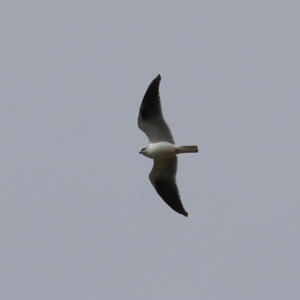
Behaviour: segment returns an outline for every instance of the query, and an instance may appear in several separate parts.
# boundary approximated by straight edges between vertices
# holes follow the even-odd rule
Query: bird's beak
[[[141,152],[143,151],[139,151],[139,154],[143,153]]]

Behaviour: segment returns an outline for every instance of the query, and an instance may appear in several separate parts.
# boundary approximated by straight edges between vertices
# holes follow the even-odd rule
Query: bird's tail
[[[192,145],[190,146],[179,146],[178,148],[178,152],[177,152],[178,154],[183,153],[197,153],[198,151],[198,147],[196,145]]]

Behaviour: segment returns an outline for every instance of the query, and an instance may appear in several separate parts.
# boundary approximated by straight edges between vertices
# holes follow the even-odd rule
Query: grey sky
[[[0,132],[1,141],[0,174],[1,185],[0,234],[1,242],[0,299],[107,299],[204,299],[208,300],[300,299],[300,163],[299,159],[300,69],[300,3],[296,1],[125,1],[15,1],[1,1],[0,8],[1,65]],[[149,143],[137,126],[138,109],[149,82],[160,73],[162,77],[161,93],[164,116],[171,128],[176,142],[180,144],[198,144],[200,153],[179,157],[178,183],[184,205],[189,214],[188,219],[176,214],[158,196],[147,178],[153,163],[137,153]]]

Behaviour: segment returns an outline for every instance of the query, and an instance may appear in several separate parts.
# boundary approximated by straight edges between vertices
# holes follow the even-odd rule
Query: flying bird
[[[149,145],[141,150],[139,153],[154,160],[153,167],[149,175],[149,178],[156,191],[159,195],[174,211],[187,217],[188,215],[182,204],[178,188],[176,183],[177,163],[177,154],[186,153],[194,153],[198,152],[198,147],[194,145],[192,146],[180,146],[176,145],[170,130],[163,116],[160,99],[159,86],[162,77],[159,74],[150,84],[145,94],[140,107],[138,119],[138,126],[147,136],[149,140]]]

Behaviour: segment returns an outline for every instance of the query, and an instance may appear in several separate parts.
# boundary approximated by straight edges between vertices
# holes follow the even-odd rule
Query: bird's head
[[[142,148],[139,153],[140,154],[141,154],[145,155],[146,151],[146,148]]]

